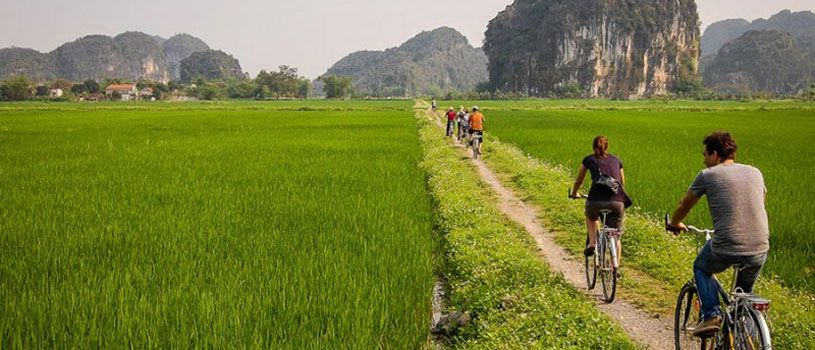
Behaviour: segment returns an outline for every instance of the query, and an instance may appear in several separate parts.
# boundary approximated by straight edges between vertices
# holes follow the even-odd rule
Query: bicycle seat
[[[610,214],[611,212],[612,214],[612,210],[608,209],[602,209],[598,211],[601,212],[599,213],[606,215]]]

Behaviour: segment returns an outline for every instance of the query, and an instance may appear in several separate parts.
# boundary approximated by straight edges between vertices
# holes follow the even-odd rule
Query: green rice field
[[[815,192],[808,184],[815,171],[815,150],[810,145],[812,134],[815,129],[815,105],[791,101],[759,102],[681,102],[548,101],[493,102],[479,102],[487,118],[485,129],[488,135],[516,145],[531,156],[569,169],[575,173],[583,157],[591,153],[591,140],[600,133],[609,137],[611,152],[623,160],[626,171],[627,189],[640,209],[655,216],[673,211],[697,173],[704,167],[701,154],[703,147],[701,142],[705,135],[716,130],[728,130],[735,136],[739,145],[737,161],[757,166],[763,173],[768,191],[767,207],[771,226],[771,250],[765,273],[777,275],[789,286],[815,292],[815,244],[812,239],[812,224],[815,220],[815,213],[809,203]],[[711,226],[704,199],[686,221],[700,226]],[[455,102],[455,106],[465,103]]]
[[[420,348],[426,343],[433,279],[431,201],[426,193],[425,176],[417,164],[422,156],[409,101],[395,102],[306,102],[186,104],[0,104],[0,348]]]

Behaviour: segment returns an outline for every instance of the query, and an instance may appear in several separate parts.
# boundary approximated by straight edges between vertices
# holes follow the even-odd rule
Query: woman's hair
[[[705,144],[706,152],[710,155],[715,151],[722,160],[734,159],[738,147],[735,140],[730,133],[723,131],[718,131],[708,135],[703,141],[704,146]]]
[[[608,149],[609,145],[608,140],[605,136],[601,135],[595,137],[593,141],[593,145],[594,155],[599,158],[606,158],[608,155]]]

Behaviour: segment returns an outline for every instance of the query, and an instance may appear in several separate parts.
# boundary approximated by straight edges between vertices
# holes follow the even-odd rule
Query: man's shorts
[[[624,205],[622,202],[614,201],[586,201],[585,214],[590,220],[600,220],[600,209],[610,209],[612,212],[608,214],[606,224],[608,227],[622,229],[624,224],[624,215],[625,217]]]

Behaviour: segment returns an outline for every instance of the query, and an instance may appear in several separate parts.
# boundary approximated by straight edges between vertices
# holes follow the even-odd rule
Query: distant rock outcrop
[[[163,42],[162,47],[168,62],[172,79],[180,79],[180,65],[182,60],[190,56],[194,53],[210,50],[210,47],[204,42],[197,38],[187,34],[178,34]]]
[[[487,80],[487,64],[486,57],[481,49],[472,47],[464,36],[452,28],[444,27],[421,33],[398,47],[380,51],[361,51],[350,54],[333,65],[324,75],[351,76],[355,90],[359,93],[377,96],[413,96],[425,94],[436,94],[451,91],[466,91],[474,89],[477,84]]]
[[[742,94],[754,92],[765,92],[781,95],[797,94],[807,88],[815,79],[815,66],[813,62],[814,56],[807,52],[807,45],[801,45],[792,34],[773,30],[774,31],[749,31],[737,39],[724,45],[706,67],[703,72],[705,84],[712,89],[722,93],[733,94]]]
[[[807,11],[794,12],[784,10],[766,19],[758,19],[752,22],[741,20],[728,20],[715,23],[709,26],[702,38],[704,58],[701,67],[704,83],[708,87],[723,94],[747,94],[759,92],[781,95],[795,95],[808,88],[815,79],[815,13]]]
[[[212,50],[196,52],[181,61],[180,66],[180,80],[183,82],[191,82],[196,79],[201,78],[208,80],[215,80],[244,79],[245,77],[238,60],[222,51]]]
[[[195,52],[205,51],[209,49],[208,45],[199,39],[186,34],[180,34],[166,40],[157,36],[152,36],[139,32],[127,32],[112,38],[102,35],[90,35],[62,45],[50,53],[41,53],[31,49],[22,49],[18,48],[0,49],[0,79],[15,75],[24,75],[36,81],[47,81],[59,78],[74,81],[83,81],[88,79],[101,80],[108,78],[119,78],[136,80],[145,79],[164,82],[180,78],[180,61]]]
[[[708,26],[701,39],[702,56],[714,56],[722,46],[727,43],[738,38],[748,31],[753,30],[773,30],[789,33],[796,37],[800,37],[802,35],[815,30],[815,13],[808,11],[792,12],[788,10],[784,10],[766,19],[762,18],[749,22],[743,19],[732,19],[716,22]]]
[[[53,56],[48,54],[44,54],[32,49],[18,48],[8,48],[4,49],[0,49],[0,78],[5,78],[16,75],[23,75],[31,79],[38,81],[43,81],[51,79],[56,76],[56,67],[53,61]]]
[[[490,81],[494,88],[537,96],[550,95],[565,87],[578,90],[586,97],[615,97],[624,98],[667,93],[684,82],[698,81],[699,34],[697,9],[694,0],[516,0],[489,23],[484,49],[489,59]]]

